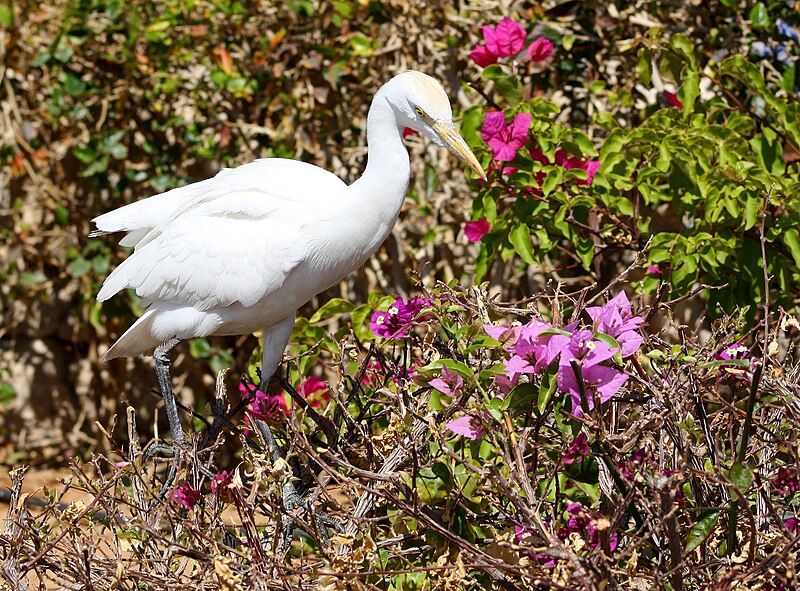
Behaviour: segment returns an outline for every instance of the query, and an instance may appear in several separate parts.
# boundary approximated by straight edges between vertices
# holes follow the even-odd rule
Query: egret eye
[[[425,113],[424,111],[421,107],[417,107],[416,106],[415,111],[420,117],[425,117]]]

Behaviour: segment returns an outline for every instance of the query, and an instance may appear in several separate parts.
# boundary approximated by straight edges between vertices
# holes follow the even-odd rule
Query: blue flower
[[[775,50],[775,56],[777,60],[782,63],[788,65],[792,65],[793,61],[789,54],[789,52],[784,45],[778,45]]]
[[[784,20],[780,18],[776,20],[776,28],[779,34],[783,36],[800,42],[800,37],[793,27]]]

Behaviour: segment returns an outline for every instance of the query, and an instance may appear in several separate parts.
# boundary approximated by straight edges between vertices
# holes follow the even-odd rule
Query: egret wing
[[[134,288],[145,304],[160,301],[192,306],[201,310],[227,306],[235,302],[249,307],[281,286],[290,272],[308,256],[309,238],[304,230],[316,209],[316,199],[333,197],[346,186],[337,177],[317,167],[295,161],[269,159],[232,170],[235,174],[219,175],[212,180],[226,181],[207,187],[205,193],[181,203],[155,227],[139,238],[133,254],[108,277],[98,295],[101,301],[128,287]],[[126,229],[136,232],[143,231],[130,224]],[[255,169],[262,173],[254,178]],[[263,189],[254,182],[257,177]],[[266,171],[274,173],[268,176],[262,175]]]

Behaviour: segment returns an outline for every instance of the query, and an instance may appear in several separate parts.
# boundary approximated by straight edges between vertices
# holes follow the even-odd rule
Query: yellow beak
[[[464,140],[455,126],[436,121],[432,125],[433,129],[445,144],[448,149],[471,168],[481,178],[486,180],[486,175],[477,159]]]

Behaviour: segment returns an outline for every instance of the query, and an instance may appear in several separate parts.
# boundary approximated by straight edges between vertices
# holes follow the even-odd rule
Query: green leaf
[[[700,79],[698,71],[692,67],[685,67],[683,71],[683,82],[679,92],[679,97],[683,106],[683,115],[686,117],[694,112],[694,108],[696,101],[700,94],[700,86],[699,88]]]
[[[334,316],[351,312],[355,309],[355,305],[350,301],[339,298],[333,298],[316,311],[309,320],[310,323],[314,324]]]
[[[672,36],[670,40],[671,45],[678,53],[683,55],[688,61],[693,62],[694,58],[693,54],[694,46],[693,42],[685,35],[679,33]]]
[[[508,101],[511,106],[517,105],[522,100],[522,87],[516,76],[512,75],[507,75],[497,78],[495,81],[497,88],[504,98]]]
[[[435,462],[431,468],[423,468],[417,473],[415,481],[417,486],[416,491],[419,496],[420,501],[426,505],[433,505],[445,499],[452,489],[454,480],[452,473],[447,465],[442,462]],[[410,488],[415,483],[409,474],[406,481]]]
[[[766,6],[762,2],[758,2],[751,9],[749,17],[752,24],[755,28],[768,28],[770,25],[770,20]]]
[[[63,205],[59,203],[55,206],[54,210],[54,214],[57,221],[61,226],[65,226],[69,224],[70,220],[70,213],[68,209]]]
[[[789,249],[792,256],[797,267],[800,267],[800,232],[795,228],[790,228],[783,233],[783,238],[784,242]]]
[[[721,513],[719,510],[712,510],[704,513],[696,523],[691,528],[687,536],[687,541],[685,549],[685,553],[690,553],[698,547],[709,537],[715,526]]]
[[[526,224],[518,224],[509,234],[509,239],[515,250],[526,263],[531,264],[535,264],[535,260],[533,256],[533,247],[530,235],[530,231]]]
[[[557,383],[554,373],[551,371],[543,374],[537,402],[537,409],[540,415],[544,413],[549,403],[556,391]]]
[[[650,86],[651,83],[653,70],[652,65],[652,54],[648,47],[642,47],[639,52],[636,69],[641,83],[645,86]]]
[[[728,479],[737,487],[740,492],[744,494],[751,485],[753,478],[751,473],[747,467],[737,461],[731,467],[728,473]]]
[[[92,267],[91,263],[83,257],[78,257],[68,264],[66,268],[69,273],[74,277],[80,277],[84,275],[90,271]]]

